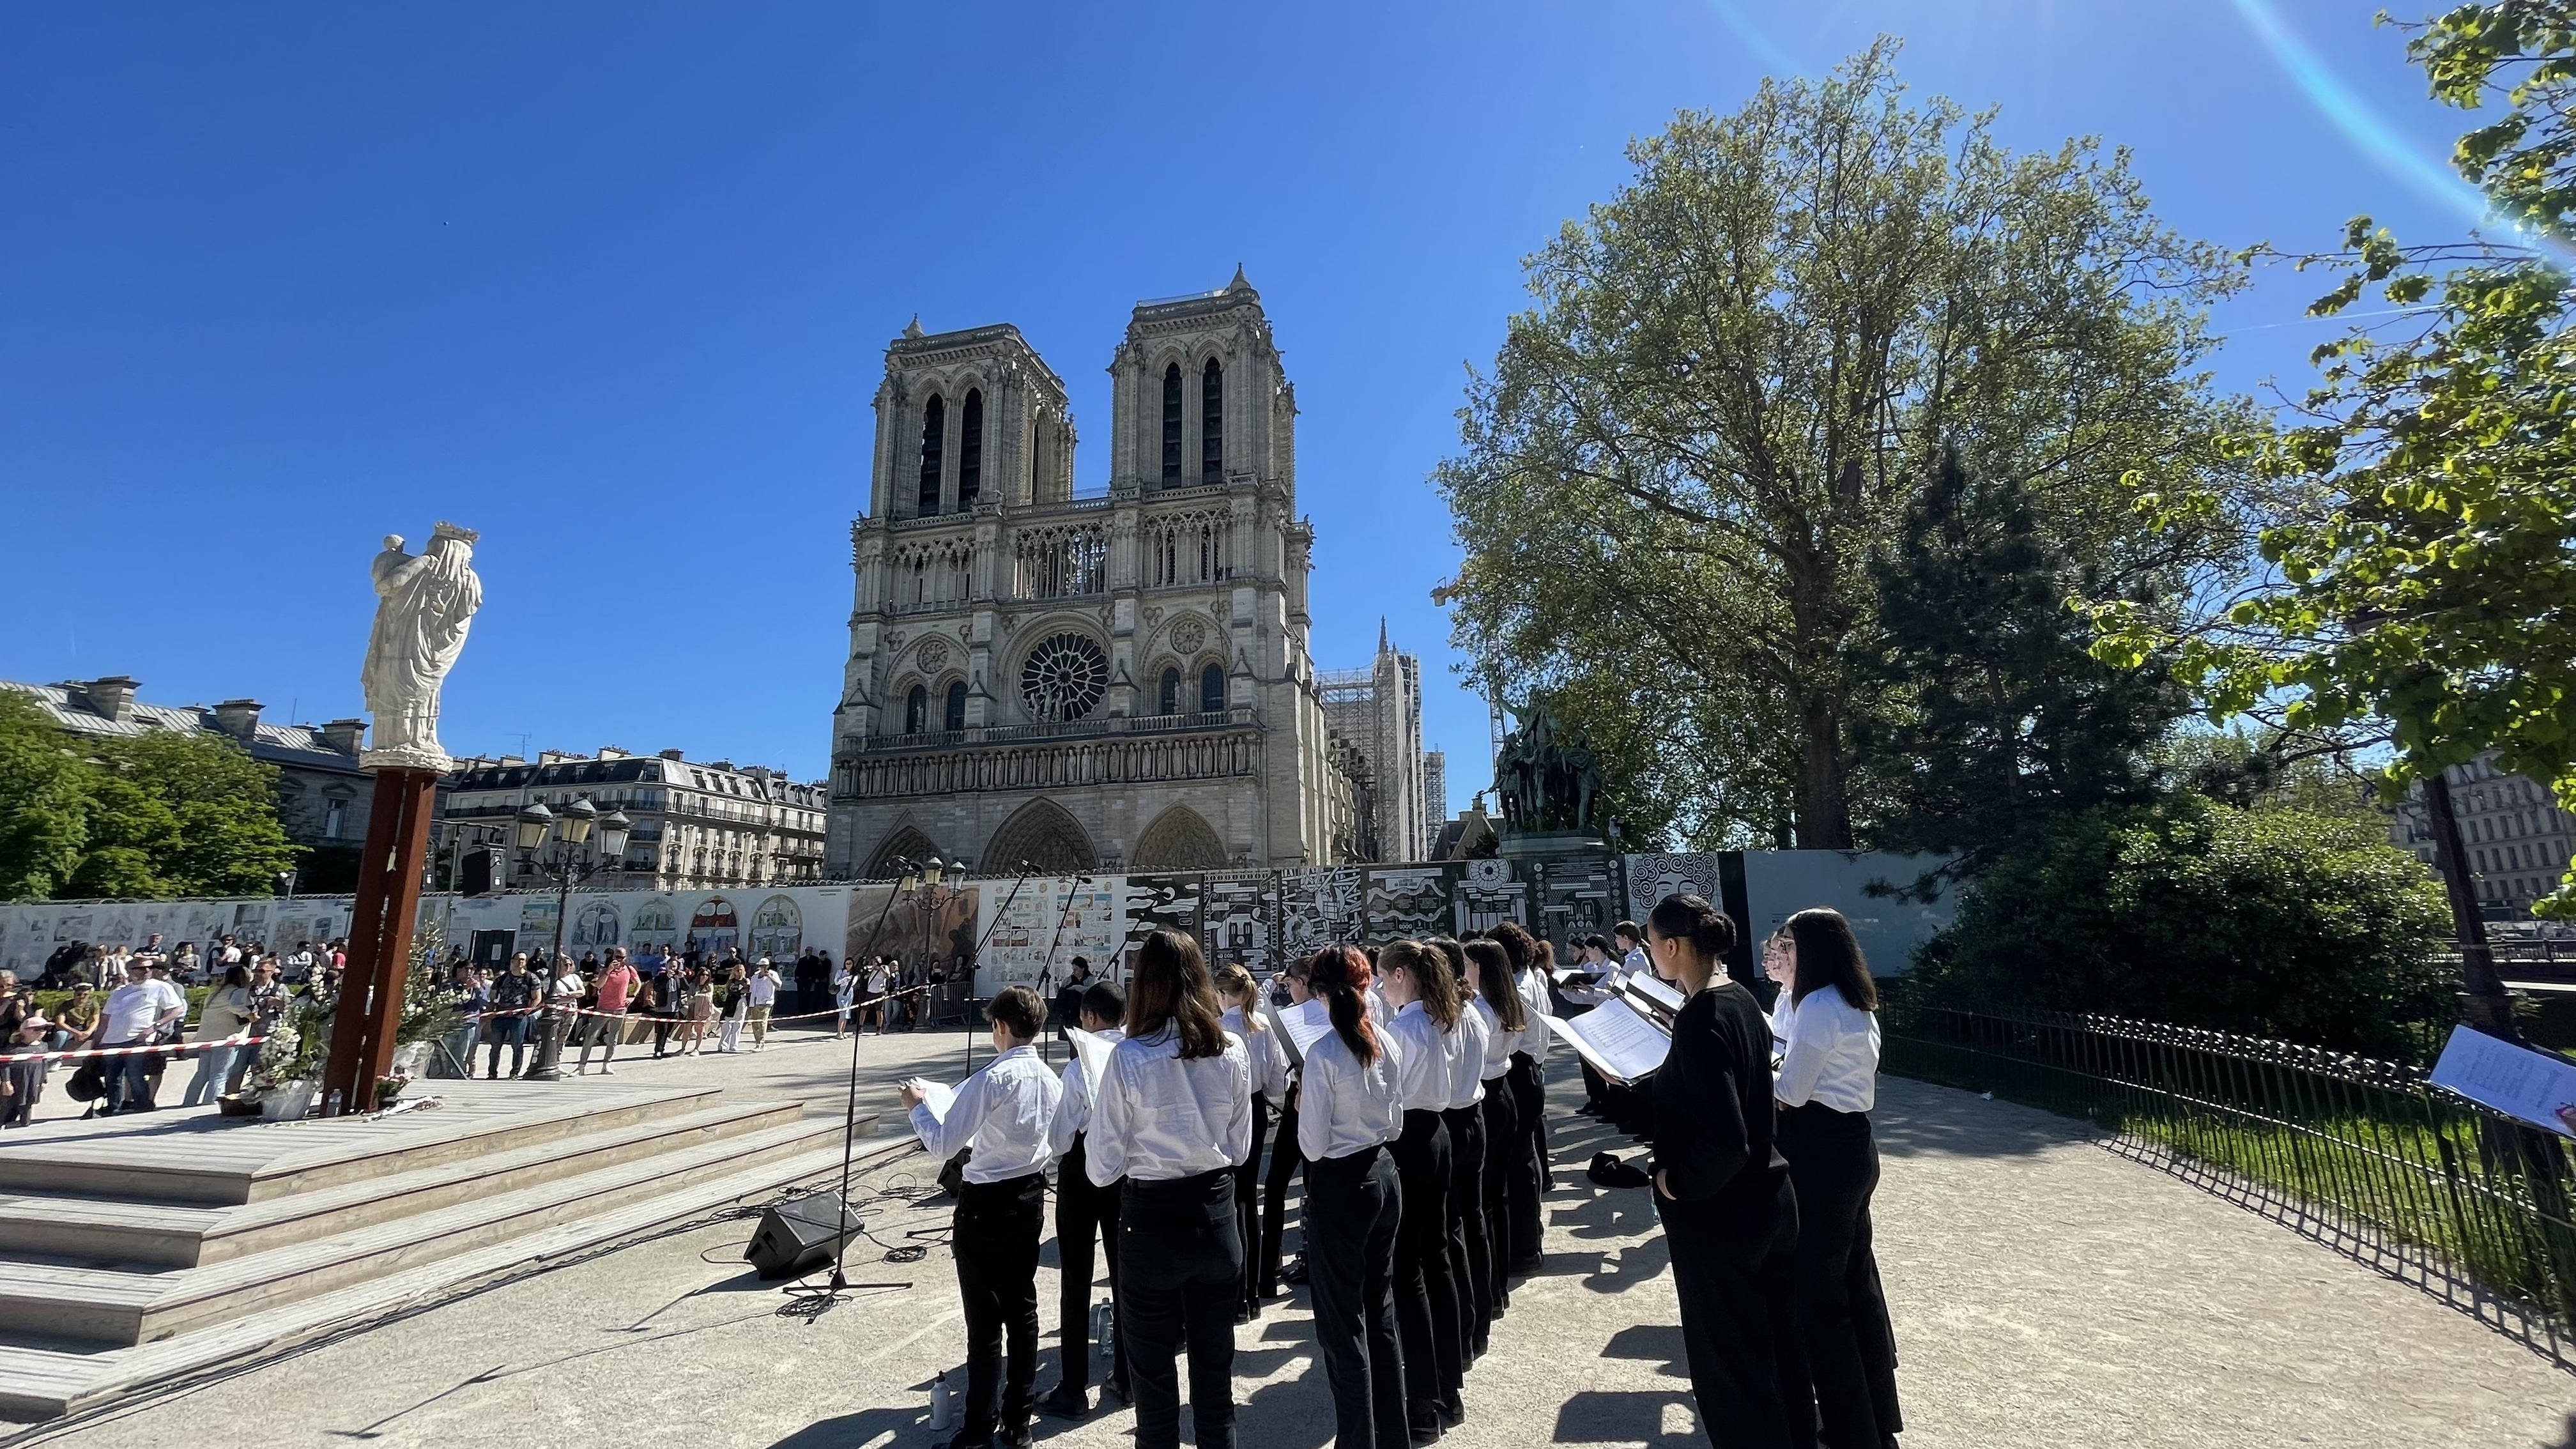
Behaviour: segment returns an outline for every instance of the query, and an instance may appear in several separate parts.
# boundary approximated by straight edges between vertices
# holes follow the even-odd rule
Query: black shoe
[[[1087,1417],[1090,1411],[1088,1391],[1074,1388],[1070,1385],[1060,1384],[1037,1403],[1036,1408],[1039,1412],[1058,1417],[1077,1419]]]
[[[991,1449],[996,1442],[995,1436],[989,1432],[973,1436],[960,1432],[947,1439],[934,1444],[931,1449]]]
[[[1002,1429],[996,1437],[998,1443],[1010,1449],[1029,1449],[1033,1442],[1032,1431],[1026,1423],[1015,1427]]]
[[[1282,1281],[1295,1285],[1306,1285],[1309,1281],[1309,1274],[1306,1262],[1302,1256],[1291,1263],[1282,1275]]]
[[[1471,1360],[1480,1359],[1487,1353],[1490,1345],[1489,1334],[1480,1333],[1470,1343],[1469,1351]]]
[[[1110,1400],[1115,1400],[1121,1407],[1133,1403],[1129,1384],[1122,1380],[1114,1379],[1104,1387],[1102,1406],[1106,1408]]]
[[[1247,1325],[1257,1322],[1259,1317],[1259,1312],[1257,1308],[1249,1305],[1240,1305],[1234,1318],[1237,1326]]]
[[[1457,1428],[1464,1422],[1466,1415],[1462,1398],[1454,1397],[1437,1406],[1438,1416],[1444,1428],[1451,1429]]]
[[[1438,1442],[1444,1432],[1436,1420],[1426,1424],[1416,1424],[1409,1427],[1408,1440],[1413,1449],[1423,1449]]]

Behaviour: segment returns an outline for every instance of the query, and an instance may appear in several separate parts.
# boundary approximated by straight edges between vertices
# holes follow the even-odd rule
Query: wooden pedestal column
[[[426,769],[377,769],[369,826],[354,905],[345,971],[320,1093],[326,1109],[336,1099],[341,1115],[372,1111],[374,1083],[390,1071],[421,892],[438,774]]]

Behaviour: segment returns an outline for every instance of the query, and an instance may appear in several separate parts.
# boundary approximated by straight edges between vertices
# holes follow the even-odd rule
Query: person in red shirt
[[[597,976],[595,1014],[582,1018],[581,1053],[575,1075],[585,1074],[594,1044],[602,1048],[602,1075],[613,1075],[613,1053],[624,1026],[623,1015],[639,978],[622,948],[611,947],[604,966]]]

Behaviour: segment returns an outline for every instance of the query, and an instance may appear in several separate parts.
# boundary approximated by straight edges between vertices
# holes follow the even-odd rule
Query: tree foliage
[[[2387,845],[2384,825],[2284,809],[2242,810],[2179,793],[2153,806],[2108,806],[2056,816],[1972,883],[1950,928],[1927,948],[1907,989],[1939,1002],[2101,1013],[2272,1037],[2404,1060],[2421,1055],[2433,1026],[2452,1017],[2450,969],[2440,953],[2448,921],[2443,896],[2412,857]]]
[[[1463,451],[1438,471],[1467,559],[1439,596],[1455,605],[1456,637],[1489,692],[1578,686],[1630,697],[1651,719],[1653,789],[1689,793],[1675,808],[1682,835],[1846,848],[1872,832],[1874,808],[1855,763],[1855,722],[1905,699],[1855,677],[1856,646],[1873,635],[1877,605],[1866,560],[1953,448],[1976,474],[2024,489],[2034,520],[2066,558],[2122,593],[2168,594],[2223,533],[2151,534],[2110,503],[2123,472],[2192,480],[2221,465],[2208,440],[2241,419],[2207,388],[2200,308],[2241,281],[2237,263],[2158,224],[2123,154],[2082,140],[2045,154],[2013,154],[1992,139],[1991,116],[1907,99],[1883,40],[1821,82],[1768,82],[1733,116],[1688,112],[1630,148],[1635,178],[1526,262],[1535,307],[1513,319],[1491,374],[1473,379],[1462,418]]]
[[[83,738],[64,734],[34,703],[14,691],[0,690],[0,898],[143,897],[269,893],[277,874],[293,865],[300,851],[283,833],[275,805],[276,772],[222,737],[153,731],[130,737]]]
[[[2260,529],[2260,557],[2270,565],[2193,626],[2178,630],[2120,600],[2098,604],[2096,657],[2126,667],[2177,644],[2179,675],[2199,690],[2213,718],[2271,710],[2286,727],[2310,732],[2384,725],[2396,749],[2382,788],[2392,800],[2412,781],[2496,750],[2498,767],[2548,782],[2562,807],[2576,809],[2576,436],[2576,338],[2566,266],[2576,194],[2566,102],[2576,63],[2576,4],[2555,1],[2464,6],[2419,29],[2409,47],[2442,100],[2465,106],[2501,99],[2506,114],[2462,138],[2456,160],[2519,232],[2517,241],[2405,246],[2363,217],[2350,224],[2347,252],[2314,260],[2343,274],[2311,313],[2335,316],[2372,291],[2402,309],[2398,321],[2358,328],[2316,350],[2321,379],[2283,428],[2246,434],[2233,443],[2287,503]],[[2205,489],[2136,478],[2141,513],[2166,527],[2194,529],[2222,502]],[[2576,913],[2576,889],[2563,887],[2542,912]]]
[[[1979,870],[2041,819],[2060,811],[2149,798],[2156,782],[2149,751],[2191,705],[2162,659],[2117,670],[2090,657],[2092,630],[2066,599],[2092,582],[2055,547],[2020,480],[1973,478],[1954,453],[1945,453],[1928,484],[1908,500],[1893,540],[1871,559],[1878,629],[1855,674],[1899,706],[1862,715],[1854,731],[1858,758],[1881,807],[1872,842],[1884,849],[1949,853],[1959,874]]]

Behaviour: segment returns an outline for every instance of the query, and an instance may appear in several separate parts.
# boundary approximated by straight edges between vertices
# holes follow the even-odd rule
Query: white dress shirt
[[[1398,1052],[1398,1098],[1401,1109],[1441,1111],[1450,1105],[1451,1085],[1447,1068],[1445,1035],[1418,1000],[1403,1005],[1383,1034],[1396,1040]]]
[[[1049,1146],[1058,1159],[1068,1154],[1076,1138],[1083,1134],[1088,1124],[1094,1094],[1078,1050],[1061,1073],[1059,1103],[1050,1124]],[[1111,1027],[1094,1035],[1114,1044],[1124,1034],[1120,1027]]]
[[[1378,1057],[1364,1067],[1337,1030],[1318,1040],[1305,1058],[1299,1090],[1298,1146],[1309,1161],[1344,1157],[1397,1140],[1402,1129],[1399,1089],[1401,1051],[1391,1031],[1378,1032]]]
[[[1815,1102],[1842,1112],[1868,1112],[1874,1105],[1875,1080],[1880,1059],[1881,1033],[1876,1013],[1851,1007],[1837,986],[1825,986],[1791,1006],[1785,988],[1780,999],[1781,1011],[1775,1018],[1775,1031],[1787,1042],[1775,1084],[1775,1097],[1784,1108]]]
[[[1509,1071],[1511,1054],[1517,1049],[1522,1032],[1503,1029],[1493,1008],[1479,993],[1472,1001],[1472,1010],[1482,1018],[1488,1034],[1483,1061],[1478,1073],[1481,1080],[1489,1082],[1503,1077]]]
[[[1531,1057],[1534,1065],[1544,1065],[1553,1032],[1536,1019],[1554,1014],[1551,994],[1552,980],[1546,971],[1534,966],[1523,970],[1519,984],[1523,1000],[1529,1014],[1527,1028],[1521,1037],[1518,1049]]]
[[[1481,1102],[1484,1092],[1481,1084],[1483,1068],[1492,1031],[1490,1014],[1479,1010],[1480,1003],[1465,1002],[1456,1026],[1444,1034],[1444,1060],[1450,1083],[1449,1110],[1471,1107]]]
[[[1253,1091],[1264,1096],[1275,1106],[1284,1102],[1287,1089],[1288,1064],[1286,1051],[1274,1030],[1250,1031],[1241,1009],[1229,1008],[1222,1013],[1221,1025],[1244,1043]]]
[[[1042,1171],[1053,1158],[1049,1130],[1061,1096],[1058,1081],[1032,1047],[1018,1046],[1003,1052],[960,1084],[944,1120],[933,1116],[926,1102],[913,1107],[909,1117],[917,1135],[932,1157],[944,1162],[970,1146],[973,1150],[962,1175],[968,1184],[989,1184]]]
[[[1113,1048],[1103,1082],[1098,1085],[1087,1130],[1087,1171],[1094,1184],[1103,1187],[1124,1177],[1137,1181],[1175,1180],[1241,1164],[1249,1154],[1253,1122],[1250,1068],[1242,1040],[1227,1032],[1221,1055],[1182,1060],[1177,1028],[1168,1023],[1149,1036],[1123,1038]]]

